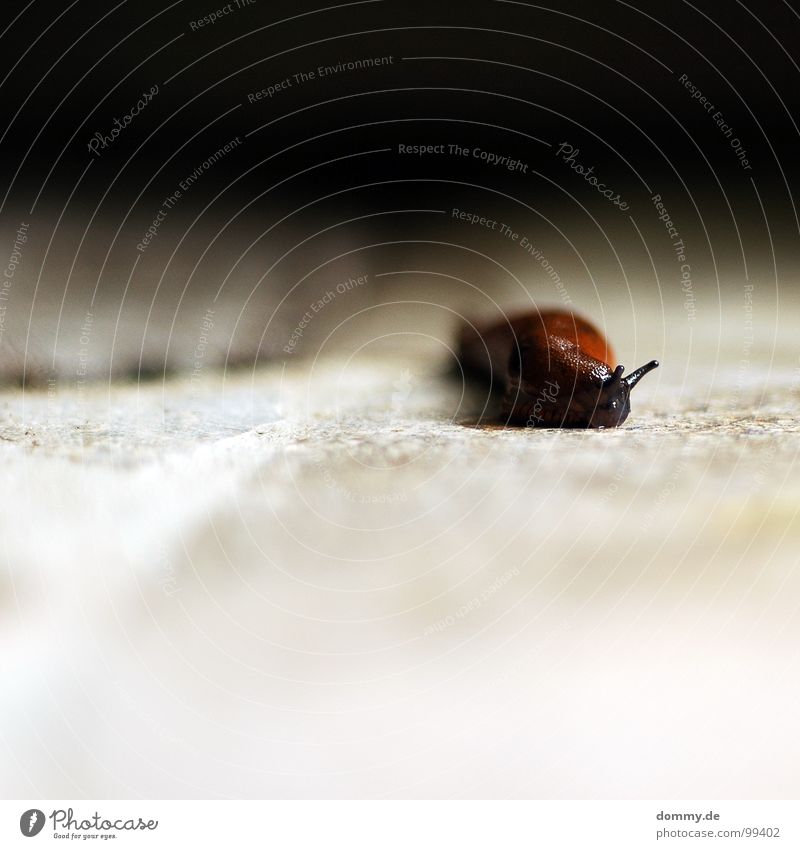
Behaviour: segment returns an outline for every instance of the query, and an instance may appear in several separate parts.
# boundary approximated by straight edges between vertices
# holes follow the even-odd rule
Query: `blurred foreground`
[[[775,341],[769,361],[725,367],[698,349],[687,375],[667,368],[639,389],[627,426],[613,432],[507,431],[469,427],[484,401],[444,375],[449,359],[443,347],[414,340],[389,352],[354,345],[349,354],[225,374],[210,369],[161,382],[4,393],[2,404],[0,480],[12,496],[0,512],[0,633],[2,665],[0,789],[5,797],[300,797],[779,798],[796,796],[799,607],[800,395],[792,348]]]

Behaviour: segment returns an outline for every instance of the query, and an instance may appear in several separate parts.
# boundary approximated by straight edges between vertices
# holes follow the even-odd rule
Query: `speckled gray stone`
[[[637,387],[629,421],[618,431],[506,430],[473,426],[481,398],[444,374],[446,363],[420,351],[366,359],[331,358],[151,383],[5,391],[0,400],[0,539],[0,631],[4,660],[0,726],[5,729],[0,787],[7,797],[301,796],[484,796],[681,798],[794,797],[800,745],[795,729],[800,683],[796,665],[800,618],[800,432],[797,376],[789,348],[767,365],[693,367],[690,377],[664,367]]]

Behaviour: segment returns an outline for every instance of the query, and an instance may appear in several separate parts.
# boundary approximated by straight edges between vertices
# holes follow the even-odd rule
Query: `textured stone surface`
[[[799,382],[789,347],[747,370],[695,365],[689,378],[664,369],[637,388],[629,423],[615,432],[524,431],[472,426],[481,402],[421,352],[359,360],[343,358],[152,383],[4,393],[0,402],[0,539],[0,635],[5,685],[0,696],[3,794],[14,796],[288,796],[779,797],[796,795],[800,572]]]

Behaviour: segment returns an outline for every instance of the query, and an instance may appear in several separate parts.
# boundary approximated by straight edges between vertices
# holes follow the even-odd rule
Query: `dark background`
[[[549,6],[510,2],[361,2],[335,5],[257,0],[196,31],[190,23],[220,8],[205,2],[95,4],[77,1],[69,5],[36,2],[6,13],[3,43],[2,237],[9,255],[20,221],[31,222],[23,266],[26,294],[71,306],[79,317],[98,297],[113,305],[116,326],[134,330],[143,316],[119,305],[127,284],[170,334],[189,309],[193,323],[227,274],[236,310],[254,288],[272,304],[324,263],[334,279],[369,268],[375,273],[423,257],[440,272],[464,273],[462,249],[429,251],[429,242],[478,246],[505,264],[523,259],[503,239],[438,214],[406,211],[463,208],[508,221],[537,243],[575,288],[590,280],[599,298],[663,291],[662,302],[680,306],[684,293],[667,279],[676,271],[666,230],[655,214],[651,196],[660,193],[690,251],[698,303],[707,309],[721,291],[755,282],[776,309],[780,290],[792,291],[799,224],[792,197],[797,178],[800,14],[787,2],[560,2]],[[319,65],[392,55],[393,64],[311,80],[250,104],[247,95]],[[198,165],[237,135],[243,143],[205,172],[164,220],[146,253],[136,247],[163,202]],[[521,175],[471,157],[398,155],[399,144],[453,143],[518,158],[529,166]],[[580,159],[631,206],[623,214],[554,155],[562,141],[580,149]],[[99,157],[86,148],[96,131],[106,134],[153,84],[160,92]],[[721,113],[744,149],[751,168],[746,170],[713,118],[678,80],[685,73]],[[31,345],[28,327],[48,326],[19,288],[6,331],[25,329],[16,347]],[[243,357],[269,326],[263,302],[251,317]],[[364,252],[363,261],[329,264],[341,245]],[[518,276],[532,280],[542,270],[521,265]],[[475,269],[487,287],[495,269]]]
[[[796,178],[799,16],[791,3],[686,3],[558,2],[550,6],[504,2],[362,2],[334,5],[257,1],[193,32],[189,23],[219,7],[203,2],[94,4],[80,1],[67,5],[35,2],[6,23],[4,34],[4,190],[36,195],[49,174],[43,198],[56,200],[73,187],[88,161],[87,140],[131,108],[143,91],[158,83],[161,93],[95,165],[79,192],[82,200],[117,178],[130,192],[154,176],[166,189],[190,162],[230,138],[268,124],[216,178],[236,176],[289,144],[302,144],[253,177],[261,181],[329,157],[385,144],[438,137],[497,143],[551,177],[560,173],[519,131],[550,141],[567,137],[591,152],[598,169],[620,180],[635,182],[635,171],[650,181],[683,177],[710,189],[743,176],[778,184]],[[316,65],[393,54],[393,66],[346,72],[289,89],[251,105],[246,94]],[[677,81],[683,72],[715,103],[746,148],[754,171],[743,174],[712,119]],[[348,175],[397,176],[407,173],[394,157],[380,157],[366,165],[348,165]],[[496,124],[504,130],[446,126],[446,118]],[[334,168],[319,168],[310,182],[341,185]],[[439,122],[368,128],[358,124],[426,118]],[[472,61],[401,61],[417,55]],[[244,198],[252,196],[252,183],[235,187]]]

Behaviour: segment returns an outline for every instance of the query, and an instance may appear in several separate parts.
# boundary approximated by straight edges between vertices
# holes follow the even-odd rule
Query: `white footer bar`
[[[352,849],[403,849],[430,847],[466,849],[596,849],[645,849],[649,847],[773,847],[777,849],[800,847],[800,803],[792,801],[250,801],[148,801],[126,800],[60,801],[25,800],[0,802],[0,847],[16,846],[98,844],[129,847],[277,847],[284,849],[343,846]]]

